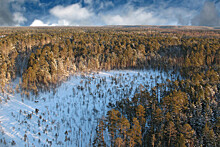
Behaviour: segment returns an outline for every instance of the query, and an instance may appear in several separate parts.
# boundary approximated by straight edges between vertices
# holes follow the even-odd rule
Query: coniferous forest
[[[51,92],[55,93],[64,82],[70,80],[71,77],[77,73],[81,74],[104,71],[121,70],[150,70],[167,73],[171,78],[158,81],[159,77],[151,77],[155,82],[155,86],[151,86],[151,82],[138,85],[134,95],[124,94],[124,97],[108,103],[108,108],[105,116],[99,118],[94,129],[95,135],[88,141],[90,146],[115,146],[119,147],[130,146],[163,147],[161,146],[175,147],[184,147],[203,146],[208,147],[219,146],[220,142],[220,118],[219,114],[220,86],[220,30],[216,29],[201,29],[179,27],[175,28],[151,27],[138,26],[134,27],[118,26],[113,26],[109,27],[21,27],[9,28],[11,27],[0,28],[0,105],[4,105],[4,101],[10,101],[10,95],[14,95],[17,93],[24,99],[38,103],[37,99],[42,93]],[[6,146],[16,145],[16,141],[7,142],[0,133],[0,142]],[[65,142],[70,141],[68,131],[64,130]],[[100,85],[105,82],[104,78],[95,88],[100,92]],[[26,139],[28,133],[22,136],[24,142],[31,142]],[[49,146],[55,146],[48,139],[45,144]],[[54,134],[53,141],[57,142],[58,134]],[[84,87],[78,87],[74,89],[83,91]],[[62,145],[70,146],[70,144],[57,143],[56,145]],[[38,108],[32,114],[38,115]],[[117,86],[117,79],[112,79]],[[28,119],[32,118],[28,113]],[[125,89],[122,85],[120,89]],[[98,98],[98,94],[93,98]],[[4,109],[1,109],[2,113],[4,113]],[[111,93],[111,87],[108,92]]]

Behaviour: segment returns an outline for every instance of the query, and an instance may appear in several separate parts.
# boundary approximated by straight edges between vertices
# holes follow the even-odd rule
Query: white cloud
[[[89,23],[89,19],[94,16],[93,12],[91,12],[86,8],[82,8],[80,4],[76,3],[78,4],[73,4],[66,7],[60,5],[55,7],[50,10],[50,13],[57,18],[58,18],[58,24],[56,25],[88,25]]]
[[[105,24],[112,25],[136,25],[153,24],[159,24],[163,22],[163,20],[161,20],[153,16],[154,15],[150,12],[145,12],[144,9],[141,8],[137,10],[130,9],[127,13],[123,14],[120,13],[111,15],[102,15],[102,18]]]
[[[195,10],[191,10],[187,8],[179,7],[175,8],[177,7],[171,7],[167,8],[160,8],[159,11],[153,11],[157,13],[155,14],[158,18],[163,19],[165,20],[165,24],[180,25],[190,25],[191,22],[190,21],[196,13],[196,11]]]
[[[85,0],[84,2],[89,5],[84,7],[79,3],[74,4],[67,6],[63,6],[59,5],[49,10],[51,16],[47,23],[37,21],[38,24],[45,25],[67,26],[76,25],[74,26],[85,25],[190,25],[190,20],[196,15],[196,10],[191,9],[187,7],[170,7],[165,3],[161,2],[161,6],[155,6],[154,4],[146,6],[141,7],[137,7],[130,2],[122,6],[116,7],[112,9],[106,9],[102,11],[102,7],[105,8],[109,6],[113,6],[113,3],[102,3],[102,1],[97,1],[95,2],[100,2],[100,7],[95,8],[92,4],[94,1],[92,0]],[[33,22],[32,24],[36,23]]]
[[[28,20],[23,16],[23,14],[19,12],[15,12],[13,15],[14,19],[13,20],[18,24],[22,24]]]
[[[49,26],[49,25],[44,23],[43,21],[36,19],[35,19],[30,26]]]
[[[189,25],[190,21],[190,18],[193,16],[194,12],[189,10],[185,8],[171,8],[173,7],[167,8],[162,7],[158,8],[155,8],[151,6],[135,8],[131,5],[127,5],[127,6],[117,10],[110,14],[100,14],[102,19],[103,20],[105,24],[110,25],[176,25],[184,23],[184,25]]]

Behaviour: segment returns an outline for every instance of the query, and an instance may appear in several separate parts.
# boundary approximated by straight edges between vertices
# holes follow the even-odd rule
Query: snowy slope
[[[15,146],[41,146],[45,145],[60,146],[91,146],[95,132],[95,130],[98,120],[104,116],[110,108],[107,107],[109,101],[113,103],[120,99],[127,97],[132,97],[137,90],[140,84],[144,85],[147,84],[154,86],[156,82],[160,83],[168,78],[172,79],[167,73],[149,70],[139,71],[132,71],[124,70],[122,71],[114,71],[86,74],[77,74],[73,76],[67,81],[62,84],[57,88],[55,94],[53,91],[39,94],[38,96],[33,96],[29,100],[22,98],[19,93],[12,95],[0,95],[3,101],[0,105],[0,146],[12,146],[12,141],[16,142]],[[6,103],[5,100],[8,96],[10,100],[9,99]],[[38,114],[36,111],[38,109]]]

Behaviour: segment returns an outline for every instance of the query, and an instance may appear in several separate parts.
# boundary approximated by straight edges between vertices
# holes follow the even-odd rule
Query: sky
[[[91,26],[114,25],[183,25],[206,26],[220,26],[220,0],[0,0],[0,26]]]

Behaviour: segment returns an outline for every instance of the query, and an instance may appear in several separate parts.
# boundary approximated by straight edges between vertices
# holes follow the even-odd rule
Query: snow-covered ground
[[[30,100],[22,98],[18,92],[13,95],[7,94],[3,96],[1,93],[0,98],[3,100],[0,105],[0,146],[12,146],[14,140],[16,146],[42,146],[46,145],[59,146],[92,146],[93,139],[95,134],[95,129],[99,119],[106,115],[107,111],[111,108],[107,107],[109,102],[113,103],[120,99],[133,96],[135,92],[137,92],[140,84],[145,85],[155,86],[156,83],[161,83],[162,81],[166,81],[167,78],[171,80],[171,76],[163,72],[148,70],[136,71],[127,70],[115,71],[93,73],[84,75],[82,74],[77,74],[73,76],[67,81],[62,84],[56,89],[56,94],[52,91],[40,94],[36,97],[31,95]],[[10,100],[6,102],[7,96]]]

